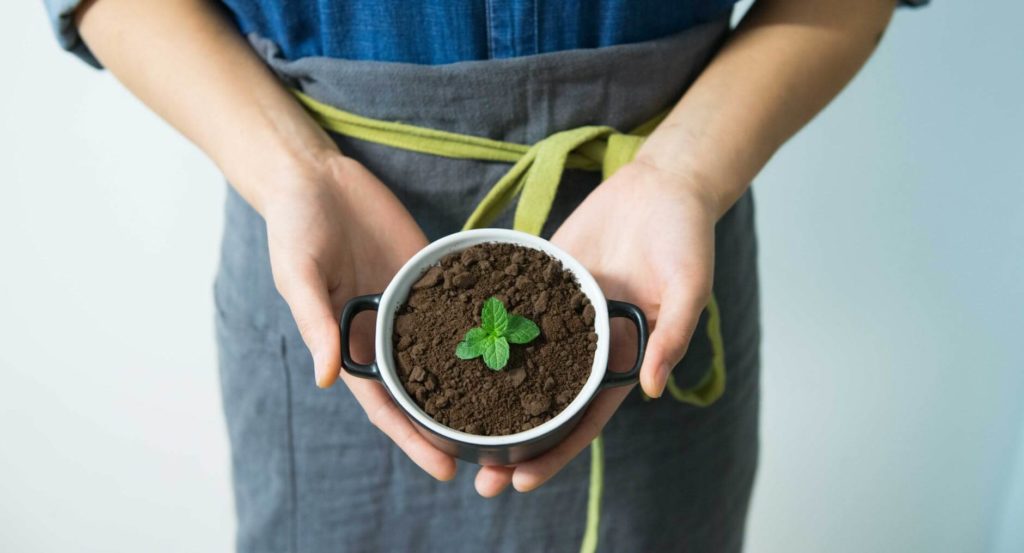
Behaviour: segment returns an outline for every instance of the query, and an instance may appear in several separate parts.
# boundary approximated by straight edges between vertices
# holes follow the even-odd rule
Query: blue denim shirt
[[[242,33],[255,33],[275,41],[288,59],[317,56],[424,64],[441,64],[467,60],[505,58],[578,48],[592,48],[648,40],[666,36],[725,14],[737,0],[332,0],[222,0],[232,13]],[[100,66],[79,37],[71,16],[81,0],[44,0],[60,44],[93,65]],[[929,0],[903,0],[906,4],[921,5]]]
[[[575,48],[589,48],[641,41],[666,36],[725,14],[736,0],[448,0],[442,1],[418,0],[222,0],[233,11],[243,33],[255,32],[276,42],[287,59],[318,56],[425,64],[445,64],[459,61],[516,57]]]

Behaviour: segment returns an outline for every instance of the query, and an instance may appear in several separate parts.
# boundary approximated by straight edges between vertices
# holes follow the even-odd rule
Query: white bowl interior
[[[605,296],[591,274],[570,255],[546,240],[518,231],[503,229],[479,229],[459,232],[435,241],[420,251],[403,266],[383,293],[377,316],[375,346],[377,362],[383,381],[397,402],[421,424],[438,434],[460,441],[481,446],[501,446],[530,441],[545,434],[569,420],[586,405],[596,392],[607,369],[609,342],[609,320]],[[393,325],[396,311],[406,300],[412,285],[428,267],[437,263],[445,256],[478,244],[490,242],[511,243],[543,251],[560,261],[577,279],[583,293],[589,298],[595,309],[594,325],[598,340],[590,375],[581,391],[568,406],[553,418],[529,430],[503,436],[482,436],[465,433],[446,426],[436,421],[424,411],[409,397],[397,376],[393,351]]]

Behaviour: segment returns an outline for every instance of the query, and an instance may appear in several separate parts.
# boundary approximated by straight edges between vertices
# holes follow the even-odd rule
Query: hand
[[[399,201],[379,180],[356,161],[335,154],[317,168],[299,172],[303,175],[259,202],[266,222],[271,263],[275,284],[288,304],[303,339],[312,354],[317,385],[327,388],[341,376],[367,414],[371,422],[387,435],[416,463],[435,478],[449,481],[455,474],[455,460],[429,444],[416,430],[379,383],[351,376],[341,370],[338,314],[346,301],[353,296],[382,291],[404,262],[427,243],[425,236]],[[353,357],[367,359],[373,356],[373,328],[365,318],[354,326],[352,341]]]
[[[663,393],[670,370],[682,359],[711,291],[714,249],[714,229],[719,210],[715,196],[700,190],[697,180],[657,168],[648,162],[637,160],[622,168],[587,197],[558,230],[551,240],[578,259],[596,278],[607,297],[632,302],[643,308],[653,327],[639,380],[646,395],[657,398]],[[486,497],[496,496],[511,482],[520,493],[533,490],[553,476],[596,438],[631,389],[627,387],[602,391],[587,410],[577,427],[562,443],[540,457],[513,467],[483,467],[476,477],[477,492]],[[636,350],[632,333],[613,328],[610,370],[625,370],[632,364]]]

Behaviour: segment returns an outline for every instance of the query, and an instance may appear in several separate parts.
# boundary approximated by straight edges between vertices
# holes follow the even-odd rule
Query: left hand
[[[632,302],[642,307],[653,327],[640,375],[641,387],[647,395],[656,398],[662,394],[672,368],[682,359],[711,291],[714,260],[714,228],[719,212],[715,195],[707,192],[698,179],[661,169],[649,162],[638,159],[620,169],[586,198],[557,231],[551,240],[576,258],[594,275],[607,297]],[[541,456],[513,467],[490,466],[481,468],[476,479],[476,490],[484,497],[494,497],[511,483],[520,492],[532,491],[553,476],[595,439],[629,392],[632,386],[605,390],[596,397],[574,430],[563,442]],[[635,358],[635,339],[631,328],[614,329],[609,370],[626,371]]]

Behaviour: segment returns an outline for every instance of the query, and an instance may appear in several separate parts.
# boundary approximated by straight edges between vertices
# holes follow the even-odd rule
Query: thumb
[[[316,382],[319,387],[324,388],[330,387],[337,379],[341,371],[340,352],[340,332],[325,280],[313,262],[294,265],[273,271],[277,288],[287,303],[303,340],[312,355]]]
[[[685,354],[701,314],[711,294],[701,285],[696,286],[691,282],[683,282],[670,286],[663,294],[659,314],[650,337],[640,376],[641,387],[648,396],[657,398],[662,395],[671,371]]]

